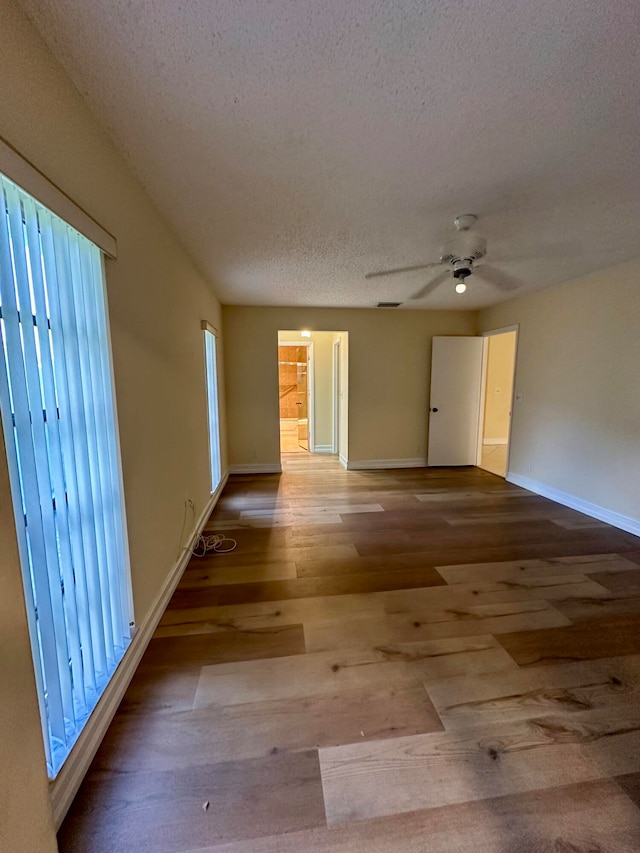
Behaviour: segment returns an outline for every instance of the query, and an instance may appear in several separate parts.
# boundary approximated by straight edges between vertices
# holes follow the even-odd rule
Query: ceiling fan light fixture
[[[366,279],[422,270],[441,269],[434,277],[430,275],[426,283],[408,298],[413,301],[421,300],[429,295],[438,287],[453,276],[456,294],[466,293],[466,280],[474,271],[474,265],[486,256],[487,246],[485,238],[475,232],[473,228],[478,218],[472,214],[463,214],[455,218],[455,235],[441,247],[440,261],[371,272],[366,274]],[[513,291],[518,288],[519,282],[503,270],[485,264],[481,267],[479,279],[480,284],[487,284],[505,292]]]

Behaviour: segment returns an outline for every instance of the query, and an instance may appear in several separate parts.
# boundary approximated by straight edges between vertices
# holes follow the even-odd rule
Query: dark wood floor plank
[[[127,689],[117,712],[122,714],[140,712],[146,713],[169,712],[191,709],[200,675],[200,667],[191,665],[177,669],[171,665],[166,666],[139,667]]]
[[[158,666],[178,668],[207,665],[242,660],[271,658],[305,653],[303,625],[281,625],[281,626],[235,629],[224,632],[199,634],[194,636],[154,637],[151,641],[141,663],[141,668]]]
[[[629,797],[634,802],[636,806],[640,808],[640,772],[616,777],[615,780],[622,789]]]
[[[480,552],[484,546],[490,547],[520,545],[548,545],[552,543],[567,544],[573,547],[574,543],[590,544],[591,552],[618,551],[633,544],[627,534],[613,535],[608,530],[569,531],[559,528],[547,521],[537,522],[512,522],[504,524],[468,526],[465,530],[465,543]],[[368,556],[376,554],[399,554],[423,551],[430,547],[443,549],[459,540],[459,527],[452,527],[444,533],[425,532],[419,534],[390,537],[388,543],[372,545],[365,540],[355,540],[355,546],[359,556]]]
[[[294,560],[264,563],[260,561],[260,556],[258,553],[255,558],[257,562],[239,566],[211,565],[209,569],[202,568],[198,570],[191,568],[184,573],[180,583],[180,590],[195,589],[207,586],[217,586],[229,583],[243,583],[267,580],[279,580],[297,577],[296,566]]]
[[[563,662],[613,657],[640,653],[640,613],[623,613],[592,618],[567,627],[501,634],[496,638],[520,666],[546,665]]]
[[[627,596],[620,594],[609,593],[602,598],[585,598],[579,597],[569,598],[554,602],[555,607],[573,622],[600,617],[604,615],[640,613],[640,596]]]
[[[202,847],[233,839],[258,837],[269,832],[285,833],[324,824],[323,798],[316,750],[251,760],[178,768],[162,772],[125,773],[91,772],[86,779],[59,833],[59,853],[112,853],[119,851],[144,851],[150,853],[176,853],[190,847]]]
[[[612,593],[630,596],[636,596],[640,595],[640,569],[622,572],[612,571],[607,571],[599,573],[592,573],[591,576],[593,580],[599,583]]]
[[[266,601],[375,592],[379,591],[444,585],[445,581],[432,567],[386,571],[369,574],[365,573],[342,576],[338,575],[293,579],[289,580],[256,582],[241,584],[230,584],[199,589],[177,590],[168,606],[172,609]]]

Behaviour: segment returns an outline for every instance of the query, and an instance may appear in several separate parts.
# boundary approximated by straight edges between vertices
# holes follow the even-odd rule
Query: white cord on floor
[[[207,535],[201,534],[198,539],[192,551],[194,557],[203,557],[208,553],[212,552],[221,553],[229,553],[237,548],[237,542],[233,539],[226,537],[221,534],[215,534]]]

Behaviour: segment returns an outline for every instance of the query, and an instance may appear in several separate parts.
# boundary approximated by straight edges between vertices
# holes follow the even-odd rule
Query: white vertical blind
[[[216,351],[217,337],[206,327],[204,331],[205,339],[206,373],[208,409],[209,443],[212,486],[211,491],[215,491],[221,480],[221,472],[218,399],[217,376],[217,355]]]
[[[128,559],[115,416],[101,250],[3,176],[0,176],[0,407],[7,451],[49,775],[55,776],[130,642],[131,614]]]

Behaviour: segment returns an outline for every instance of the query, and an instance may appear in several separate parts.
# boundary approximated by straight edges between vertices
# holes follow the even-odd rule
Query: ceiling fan
[[[466,279],[473,274],[502,291],[512,291],[518,287],[518,282],[502,271],[483,263],[480,267],[481,273],[477,272],[478,262],[485,257],[487,249],[486,239],[470,230],[478,218],[473,213],[457,216],[454,223],[458,233],[442,247],[440,261],[369,273],[365,275],[366,279],[391,275],[412,271],[442,268],[442,271],[411,296],[411,300],[418,300],[427,296],[450,276],[455,283],[455,291],[461,295],[466,289]]]

